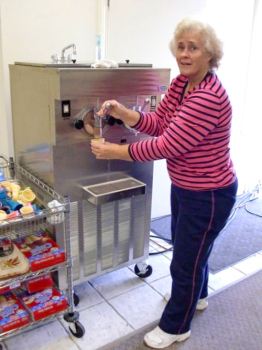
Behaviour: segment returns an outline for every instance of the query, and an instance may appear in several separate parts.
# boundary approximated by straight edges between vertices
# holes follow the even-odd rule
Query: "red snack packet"
[[[0,295],[2,295],[10,291],[12,289],[8,286],[4,286],[6,287],[0,287]]]
[[[8,331],[16,329],[26,325],[30,323],[30,316],[27,310],[23,306],[21,302],[11,293],[7,293],[0,296],[0,333],[8,332]]]
[[[19,238],[15,240],[17,246],[29,260],[31,269],[33,271],[40,270],[64,262],[66,258],[64,250],[60,248],[56,242],[49,236],[47,232],[42,231],[35,234],[24,237]]]
[[[54,283],[52,278],[50,274],[48,274],[46,275],[40,276],[32,279],[25,282],[25,286],[28,292],[30,293],[34,293],[39,292],[45,289],[50,288],[52,287]]]

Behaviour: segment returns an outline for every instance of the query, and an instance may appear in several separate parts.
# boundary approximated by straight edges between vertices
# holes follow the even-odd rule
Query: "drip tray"
[[[130,197],[137,195],[145,194],[145,190],[146,184],[134,178],[130,177],[120,179],[101,183],[88,186],[82,186],[85,194],[84,199],[86,199],[91,203],[97,205]]]

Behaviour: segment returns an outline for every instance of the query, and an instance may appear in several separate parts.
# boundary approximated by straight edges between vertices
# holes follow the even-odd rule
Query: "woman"
[[[169,175],[172,183],[171,188],[172,238],[174,245],[174,252],[170,267],[172,282],[171,296],[164,310],[158,326],[144,336],[144,341],[150,348],[164,348],[186,339],[190,336],[190,328],[195,309],[204,310],[208,305],[207,299],[208,291],[208,260],[215,239],[225,225],[235,201],[237,189],[237,179],[230,156],[229,146],[232,110],[230,102],[226,92],[213,70],[218,67],[222,54],[222,46],[211,26],[196,21],[184,19],[178,25],[170,45],[171,50],[176,59],[180,73],[172,82],[167,93],[157,108],[156,112],[140,113],[126,108],[114,100],[104,102],[99,115],[105,114],[106,107],[110,105],[110,114],[132,127],[156,137],[129,145],[124,145],[91,143],[92,152],[100,159],[118,159],[141,162],[166,158]]]

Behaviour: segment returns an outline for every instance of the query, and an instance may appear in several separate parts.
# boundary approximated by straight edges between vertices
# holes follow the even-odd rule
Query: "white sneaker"
[[[158,349],[162,349],[167,347],[174,343],[175,342],[180,342],[185,340],[190,337],[191,331],[189,330],[188,332],[181,334],[170,334],[165,332],[157,326],[156,328],[155,328],[144,336],[144,343],[148,346],[152,348]]]
[[[201,298],[203,299],[199,299],[197,303],[196,310],[201,311],[205,310],[208,306],[208,303],[207,298]],[[164,300],[168,302],[170,298],[170,293],[166,293],[164,297]]]
[[[201,311],[205,310],[208,306],[208,303],[207,298],[201,298],[203,299],[199,299],[197,303],[196,310]]]

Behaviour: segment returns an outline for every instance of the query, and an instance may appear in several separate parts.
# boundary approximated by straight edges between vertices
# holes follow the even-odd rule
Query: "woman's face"
[[[209,63],[211,59],[211,56],[206,50],[200,33],[195,31],[188,31],[183,33],[177,38],[176,49],[175,51],[177,63],[181,74],[186,76],[191,81],[201,81],[209,69]]]

